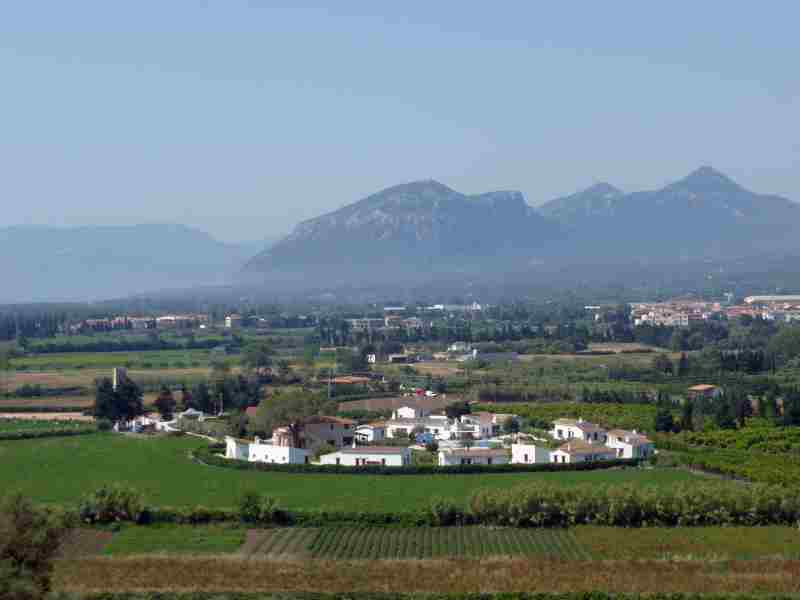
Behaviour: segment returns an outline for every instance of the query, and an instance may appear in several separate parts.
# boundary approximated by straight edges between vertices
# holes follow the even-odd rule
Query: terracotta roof
[[[714,385],[704,384],[698,384],[700,385],[696,385],[689,388],[689,391],[709,391],[717,388],[718,387]]]
[[[258,409],[258,407],[252,407],[252,406],[246,408],[245,412],[248,417],[255,417]]]

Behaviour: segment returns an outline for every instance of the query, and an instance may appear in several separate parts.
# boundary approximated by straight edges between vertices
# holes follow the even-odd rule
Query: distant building
[[[514,464],[538,464],[551,462],[550,455],[551,453],[549,448],[533,444],[512,444],[512,458],[511,462]]]
[[[225,327],[229,329],[239,329],[242,325],[242,319],[241,315],[236,314],[232,314],[225,317]]]
[[[551,453],[551,461],[555,463],[560,463],[569,464],[583,462],[590,462],[602,460],[613,460],[617,458],[617,450],[603,445],[594,444],[578,440],[574,440],[566,443]]]
[[[687,389],[687,399],[691,401],[701,398],[710,399],[717,398],[722,394],[722,390],[718,386],[706,384],[698,384]]]

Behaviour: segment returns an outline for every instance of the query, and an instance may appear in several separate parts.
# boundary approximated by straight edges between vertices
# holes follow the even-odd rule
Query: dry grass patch
[[[163,557],[93,558],[58,561],[55,572],[55,590],[83,593],[107,591],[216,592],[260,591],[281,592],[510,592],[514,591],[545,592],[603,591],[633,593],[673,593],[678,592],[717,593],[800,593],[800,561],[736,561],[715,563],[701,562],[631,561],[588,562],[545,560],[465,560],[345,561],[245,559],[241,557],[214,556],[210,557]]]

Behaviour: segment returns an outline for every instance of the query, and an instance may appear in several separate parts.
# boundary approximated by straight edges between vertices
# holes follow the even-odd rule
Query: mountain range
[[[272,244],[225,244],[203,232],[180,225],[144,225],[66,228],[27,226],[0,229],[0,263],[4,284],[0,289],[0,302],[106,299],[164,290],[221,285],[261,286],[266,290],[295,290],[382,285],[414,285],[427,281],[482,282],[531,281],[564,281],[564,277],[613,281],[632,268],[661,277],[676,266],[748,259],[747,265],[759,264],[761,257],[784,260],[800,253],[800,205],[780,196],[752,193],[712,167],[701,167],[686,177],[657,190],[627,193],[605,182],[532,208],[519,191],[497,191],[467,196],[431,179],[393,186],[339,209],[298,224],[289,235]]]
[[[180,225],[155,224],[123,226],[92,226],[68,228],[37,226],[18,226],[0,229],[0,268],[4,283],[0,288],[0,303],[44,301],[83,301],[118,297],[170,288],[182,288],[206,284],[230,282],[246,260],[263,247],[249,244],[236,245],[219,242],[206,233]]]
[[[382,282],[442,273],[482,274],[485,270],[516,272],[526,269],[539,272],[576,264],[664,264],[692,260],[725,260],[768,253],[799,251],[800,241],[791,233],[800,227],[800,205],[782,197],[752,193],[711,167],[702,167],[682,179],[657,190],[627,193],[605,182],[580,192],[546,202],[536,209],[528,205],[519,191],[503,191],[474,195],[463,195],[436,181],[420,181],[391,187],[333,212],[300,223],[291,234],[248,262],[245,271],[289,281],[293,273],[298,278],[311,278],[318,283],[349,280]]]

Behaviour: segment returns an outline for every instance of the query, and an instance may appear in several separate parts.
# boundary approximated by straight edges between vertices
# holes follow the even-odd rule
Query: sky
[[[554,2],[372,1],[296,2],[141,0],[135,2],[28,0],[0,3],[0,226],[23,224],[73,225],[172,222],[201,228],[226,241],[258,240],[287,233],[297,222],[336,209],[386,187],[419,179],[435,179],[467,194],[507,188],[522,191],[532,206],[605,180],[627,191],[656,188],[708,163],[754,191],[776,193],[800,201],[800,35],[800,3],[793,1]]]

